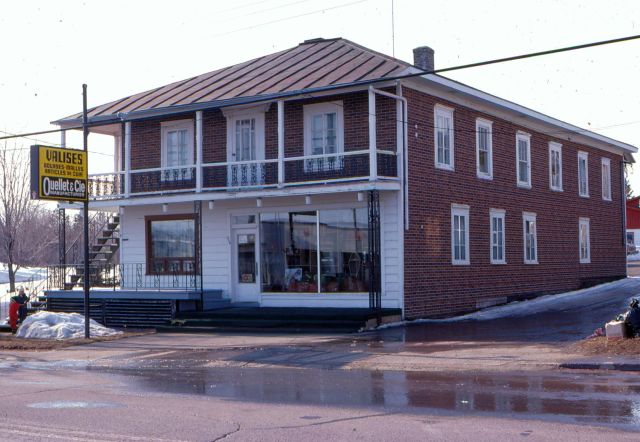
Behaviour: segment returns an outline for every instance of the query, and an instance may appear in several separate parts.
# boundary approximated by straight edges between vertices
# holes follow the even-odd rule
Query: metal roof
[[[136,113],[178,107],[189,108],[196,104],[233,102],[243,98],[269,96],[321,89],[331,86],[344,85],[394,78],[416,70],[410,64],[368,49],[342,38],[328,39],[319,38],[306,41],[293,48],[272,54],[133,95],[89,109],[88,116],[90,121],[106,121],[119,118],[121,114]],[[81,119],[81,112],[53,122],[59,124],[75,122]]]

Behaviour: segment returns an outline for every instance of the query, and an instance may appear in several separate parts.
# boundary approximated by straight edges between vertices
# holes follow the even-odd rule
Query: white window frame
[[[440,169],[453,171],[455,162],[454,159],[454,148],[455,144],[454,137],[454,110],[455,109],[438,104],[434,108],[434,160],[436,168]],[[450,153],[450,164],[438,162],[438,132],[439,128],[437,122],[439,116],[450,119],[450,128],[449,133],[450,147],[449,145]]]
[[[601,160],[602,189],[602,199],[606,201],[612,201],[611,176],[611,164],[609,158],[603,157]],[[609,178],[605,181],[605,177]],[[605,170],[608,172],[605,174]]]
[[[268,104],[256,107],[240,108],[231,108],[223,109],[223,114],[227,121],[227,161],[230,163],[237,162],[236,155],[236,122],[240,120],[255,119],[255,141],[256,157],[254,161],[260,161],[265,159],[265,114],[269,108]]]
[[[468,205],[458,204],[451,204],[451,253],[452,265],[470,265],[469,233],[469,217],[470,209]],[[464,246],[465,248],[465,259],[455,259],[455,235],[454,222],[455,216],[464,216],[465,242]]]
[[[312,156],[312,121],[314,116],[332,113],[336,113],[336,155],[340,153],[344,152],[344,109],[342,101],[335,101],[304,105],[303,107],[304,129],[304,156]]]
[[[579,239],[579,259],[581,264],[588,264],[591,262],[590,259],[590,222],[589,218],[582,218],[582,216],[579,220],[579,229],[578,233]],[[582,238],[582,231],[584,227],[586,230],[586,244],[583,243]],[[587,255],[583,256],[583,246],[584,248]]]
[[[549,185],[551,190],[562,192],[563,190],[562,158],[562,144],[555,142],[549,142]],[[559,182],[557,186],[554,186],[553,177],[553,153],[557,153],[559,162],[558,167],[558,174]]]
[[[519,131],[516,135],[516,144],[515,148],[516,156],[515,154],[516,163],[517,185],[519,187],[526,188],[530,189],[532,187],[531,182],[531,135],[524,132]],[[527,147],[527,180],[522,180],[520,176],[520,166],[519,145],[519,141],[526,141]]]
[[[477,176],[478,178],[491,180],[493,177],[493,162],[492,139],[492,121],[480,118],[476,118],[476,162]],[[480,128],[487,129],[488,134],[487,143],[487,172],[482,172],[480,169]]]
[[[188,164],[186,166],[195,166],[194,159],[194,119],[186,119],[184,120],[177,120],[161,122],[161,169],[172,169],[174,168],[180,171],[179,178],[174,178],[172,173],[167,176],[162,172],[160,173],[161,181],[173,181],[185,179],[186,180],[192,179],[193,174],[191,169],[187,169],[183,176],[182,169],[177,169],[183,166],[168,165],[168,154],[167,137],[169,132],[183,130],[187,130],[188,150]]]
[[[589,172],[588,153],[583,151],[579,151],[577,155],[578,155],[578,186],[579,196],[589,198]],[[582,178],[580,170],[580,164],[583,159],[585,163],[585,192],[583,192],[581,186]]]
[[[490,211],[490,260],[491,264],[506,264],[506,228],[505,219],[506,211],[503,209],[495,209],[491,208]],[[502,244],[496,244],[494,241],[494,224],[493,222],[495,218],[501,219],[502,223]],[[494,246],[502,247],[501,248],[502,259],[495,259],[493,253]]]
[[[522,226],[523,230],[523,259],[525,264],[538,264],[538,259],[539,255],[538,251],[537,234],[537,217],[535,213],[527,212],[523,212],[523,222]],[[527,222],[534,222],[533,241],[533,245],[535,253],[535,259],[527,259],[527,237],[526,226]]]

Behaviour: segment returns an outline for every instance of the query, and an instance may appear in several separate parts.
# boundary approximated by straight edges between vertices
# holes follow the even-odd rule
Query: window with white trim
[[[490,220],[491,262],[493,264],[506,264],[505,249],[505,210],[499,209],[490,209]]]
[[[603,200],[610,201],[612,200],[611,191],[611,167],[609,158],[601,158],[602,183],[602,196]]]
[[[320,156],[316,158],[305,160],[305,171],[343,168],[343,156],[335,155],[344,152],[343,109],[342,101],[306,105],[303,107],[304,121],[304,148],[305,156]]]
[[[531,187],[531,166],[530,143],[530,135],[525,133],[519,132],[516,137],[517,186],[529,188]]]
[[[583,197],[589,197],[588,176],[588,153],[580,151],[578,154],[578,173],[579,195]]]
[[[435,156],[435,167],[443,169],[454,170],[454,147],[453,124],[453,109],[444,107],[436,104],[434,111]]]
[[[193,120],[180,120],[161,123],[161,165],[164,170],[161,174],[161,180],[166,181],[188,180],[192,178],[193,174],[193,167],[187,167],[194,165],[194,125]]]
[[[580,263],[590,263],[590,235],[589,218],[579,218],[579,247]]]
[[[469,206],[456,204],[452,204],[451,209],[451,240],[452,264],[457,265],[467,265],[470,263],[469,252]]]
[[[563,190],[562,175],[562,145],[558,143],[554,142],[549,142],[549,168],[550,190],[561,191]]]
[[[476,149],[477,175],[479,178],[492,179],[493,173],[492,150],[492,122],[480,118],[476,120]]]
[[[525,212],[523,215],[523,228],[524,262],[526,264],[538,264],[537,245],[537,230],[536,213],[529,213]]]

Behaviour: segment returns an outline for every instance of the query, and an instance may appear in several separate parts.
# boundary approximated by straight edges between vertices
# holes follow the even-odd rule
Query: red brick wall
[[[303,155],[304,136],[303,105],[332,101],[342,101],[344,116],[344,142],[346,151],[361,150],[368,149],[368,99],[366,91],[353,93],[285,102],[285,155],[290,157]],[[192,115],[141,121],[132,123],[132,169],[160,167],[161,121],[165,121],[192,118],[195,125],[195,114]],[[205,163],[226,161],[227,135],[226,119],[220,110],[203,111],[203,159]],[[377,131],[378,146],[384,149],[395,148],[396,139],[395,104],[391,98],[376,96],[376,112],[380,115],[386,115],[389,111],[393,115],[393,119],[378,118]],[[265,155],[267,159],[277,159],[277,106],[274,102],[265,114]]]
[[[405,89],[409,110],[409,204],[410,228],[405,234],[405,313],[408,318],[445,316],[476,309],[477,301],[510,296],[554,293],[576,289],[588,278],[616,278],[625,275],[625,250],[622,239],[621,156],[546,135],[410,89]],[[433,109],[437,102],[454,108],[455,172],[436,169],[434,165],[434,122]],[[470,265],[460,266],[451,264],[451,203],[470,205]],[[493,181],[476,178],[475,121],[478,116],[493,120]],[[490,264],[490,235],[489,208],[506,209],[506,265]],[[532,189],[523,189],[516,186],[515,140],[518,129],[531,134]],[[523,264],[523,236],[522,215],[524,211],[537,213],[538,265]],[[548,141],[556,141],[562,144],[563,193],[549,190]],[[580,217],[590,217],[591,264],[580,264],[578,252],[578,225]],[[589,199],[578,196],[577,150],[589,152]],[[611,159],[612,202],[603,201],[601,189],[601,159],[604,155]]]
[[[204,111],[203,114],[203,163],[226,162],[227,160],[226,146],[227,140],[227,132],[226,119],[220,109],[214,109],[216,110]]]

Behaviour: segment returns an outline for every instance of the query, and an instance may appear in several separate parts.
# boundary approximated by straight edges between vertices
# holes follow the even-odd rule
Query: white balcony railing
[[[315,184],[333,182],[346,182],[371,179],[371,150],[357,150],[330,154],[292,157],[238,162],[218,162],[201,164],[199,172],[197,165],[163,168],[132,169],[129,173],[120,172],[93,174],[89,176],[89,194],[91,200],[105,200],[157,194],[203,191],[239,191]],[[376,179],[397,179],[398,175],[397,155],[392,151],[378,149],[376,153]]]

